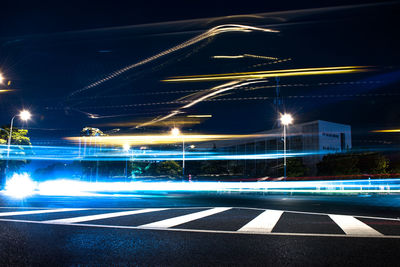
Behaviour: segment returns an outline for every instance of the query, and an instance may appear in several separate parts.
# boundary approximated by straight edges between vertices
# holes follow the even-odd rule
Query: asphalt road
[[[332,196],[255,195],[233,194],[220,195],[210,194],[183,194],[175,194],[87,197],[32,197],[22,200],[15,200],[0,196],[0,266],[116,266],[239,266],[243,265],[316,266],[343,265],[347,266],[398,265],[398,250],[400,243],[400,196],[392,195]]]

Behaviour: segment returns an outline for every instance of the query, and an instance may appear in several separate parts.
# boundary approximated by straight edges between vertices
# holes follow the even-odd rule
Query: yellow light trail
[[[143,145],[151,145],[170,144],[181,143],[183,139],[186,142],[202,142],[206,141],[235,139],[258,138],[265,137],[270,135],[261,134],[247,135],[214,135],[192,134],[182,134],[175,136],[169,134],[167,135],[138,135],[116,136],[107,136],[85,137],[67,137],[64,139],[74,142],[83,142],[95,144],[100,144],[112,146],[119,146],[128,145],[132,146]]]
[[[168,82],[192,82],[209,81],[232,80],[265,79],[263,78],[276,77],[298,76],[313,75],[320,75],[341,74],[363,72],[373,71],[374,69],[369,66],[342,66],[340,67],[331,67],[309,68],[291,69],[281,70],[265,71],[247,72],[237,73],[215,74],[204,75],[182,76],[178,76],[169,78],[161,81]]]
[[[213,116],[211,115],[187,115],[187,117],[192,118],[209,118]]]
[[[396,133],[400,132],[400,129],[390,129],[386,130],[375,130],[371,132],[382,133]]]
[[[7,89],[0,89],[0,93],[3,93],[12,91],[13,90]]]

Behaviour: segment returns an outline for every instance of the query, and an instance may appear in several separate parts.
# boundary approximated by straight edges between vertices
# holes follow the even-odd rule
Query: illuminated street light
[[[185,151],[184,138],[182,134],[182,172],[183,178],[185,175]],[[175,137],[180,136],[181,134],[180,130],[178,128],[174,127],[171,131],[171,135]]]
[[[30,119],[31,118],[31,114],[30,112],[26,110],[22,110],[19,114],[13,116],[11,120],[10,127],[8,142],[7,157],[7,164],[6,168],[8,171],[9,154],[10,150],[11,138],[12,136],[13,122],[16,116],[19,116],[21,120],[26,121]]]
[[[128,144],[124,144],[123,147],[124,152],[125,151],[129,151],[130,147],[130,145]]]
[[[128,159],[126,156],[126,161],[125,172],[126,180],[128,177]],[[130,145],[126,143],[123,145],[123,149],[126,153],[127,152],[130,150]]]
[[[280,118],[281,123],[283,126],[284,145],[284,179],[286,182],[286,170],[287,166],[286,151],[286,131],[287,131],[286,127],[293,122],[293,117],[289,114],[285,114],[287,113],[283,114],[282,114]]]
[[[180,132],[179,128],[173,127],[175,128],[171,129],[171,135],[176,137],[177,136],[181,135],[180,134]]]
[[[2,84],[4,80],[4,75],[3,77],[2,73],[0,73],[0,84]]]
[[[293,117],[289,114],[282,114],[282,116],[280,118],[281,123],[285,126],[286,126],[292,123],[293,121]]]

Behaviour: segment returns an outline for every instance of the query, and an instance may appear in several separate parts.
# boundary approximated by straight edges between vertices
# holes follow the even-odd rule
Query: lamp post
[[[185,174],[185,148],[184,141],[184,137],[182,134],[182,175],[184,178]],[[179,129],[175,127],[172,129],[171,130],[171,135],[175,137],[179,136],[181,133]]]
[[[12,134],[13,124],[15,117],[19,116],[21,120],[26,121],[30,119],[31,118],[31,114],[30,112],[26,110],[22,110],[19,114],[13,116],[11,120],[10,127],[9,135],[8,139],[7,154],[7,161],[6,168],[8,172],[9,161],[9,157],[10,149]]]
[[[126,156],[126,161],[125,172],[126,178],[125,182],[128,178],[128,159]],[[123,147],[123,149],[126,153],[127,155],[130,149],[130,145],[128,144],[124,144]]]
[[[282,114],[280,118],[281,124],[282,124],[284,129],[283,128],[284,146],[284,179],[286,182],[286,170],[287,166],[286,151],[286,136],[287,126],[293,122],[293,117],[289,114]]]

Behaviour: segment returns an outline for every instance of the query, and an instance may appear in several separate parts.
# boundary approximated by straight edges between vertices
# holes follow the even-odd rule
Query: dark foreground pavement
[[[208,266],[213,265],[236,266],[240,265],[315,266],[343,265],[348,266],[379,266],[398,265],[398,249],[400,245],[400,221],[396,219],[400,214],[399,196],[302,196],[202,195],[177,194],[173,195],[139,195],[128,197],[32,197],[21,201],[11,200],[5,197],[1,197],[0,220],[0,266],[111,266]],[[239,229],[264,212],[267,209],[282,210],[282,214],[271,233],[241,233]],[[142,225],[185,216],[208,210],[214,207],[231,207],[231,209],[167,228],[141,229]],[[330,218],[329,214],[350,215],[360,221],[363,227],[377,232],[375,236],[346,234],[342,228]],[[108,218],[100,218],[88,220],[86,216],[97,216],[145,208],[163,208],[169,209],[150,213]],[[56,209],[61,208],[89,208],[84,210],[75,210],[50,213],[29,214],[30,211]],[[60,220],[83,217],[87,219],[73,223],[60,224]]]

